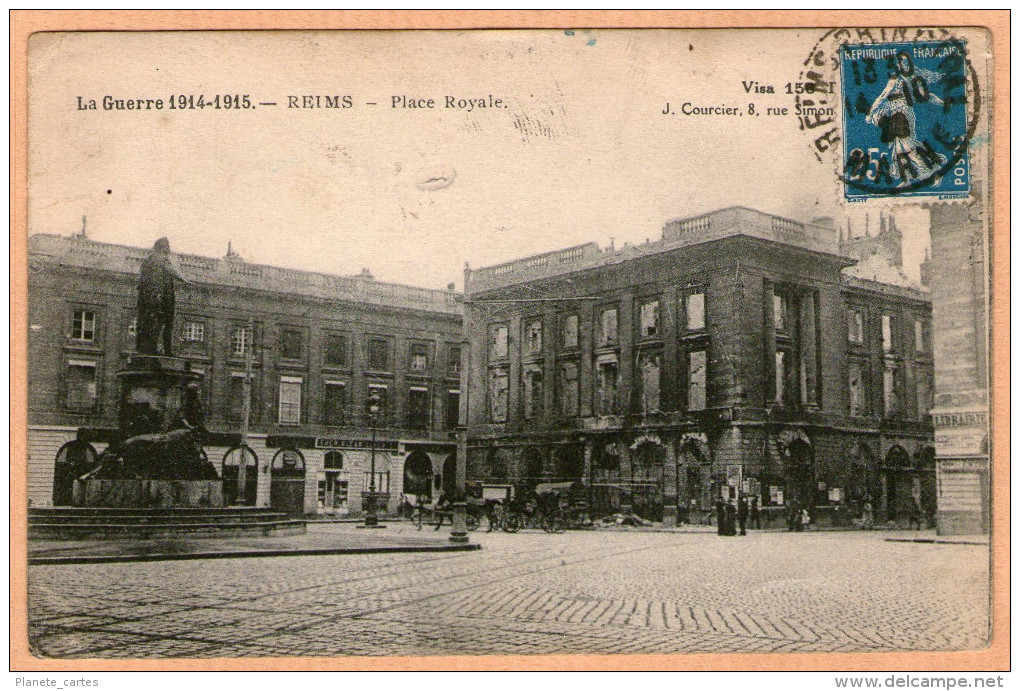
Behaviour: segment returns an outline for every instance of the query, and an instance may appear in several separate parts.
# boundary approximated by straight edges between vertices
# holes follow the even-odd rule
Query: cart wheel
[[[554,514],[550,515],[544,516],[542,520],[542,528],[548,533],[560,533],[565,532],[566,528],[561,516]]]
[[[508,533],[516,533],[524,527],[524,519],[522,515],[515,513],[511,513],[504,518],[503,525],[503,530]]]
[[[475,531],[479,526],[479,521],[478,517],[471,514],[466,515],[466,526],[468,531]]]

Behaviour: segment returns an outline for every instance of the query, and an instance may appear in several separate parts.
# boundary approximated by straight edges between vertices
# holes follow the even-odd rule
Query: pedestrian
[[[922,520],[923,512],[919,500],[915,495],[912,500],[909,518],[909,525],[910,529],[913,529],[916,524],[916,530],[920,530],[922,526]]]
[[[800,518],[797,529],[798,532],[802,532],[809,526],[810,522],[810,515],[806,507],[801,510],[800,514]]]
[[[721,536],[726,535],[726,504],[721,498],[716,501],[715,508],[717,527],[717,534]]]
[[[741,496],[738,503],[737,510],[737,519],[739,526],[739,534],[742,536],[746,536],[746,527],[749,511],[748,501],[745,496]]]
[[[799,506],[795,498],[791,500],[788,506],[787,517],[788,531],[791,532],[795,531],[799,519],[800,513]]]
[[[754,495],[751,499],[749,512],[751,525],[756,529],[761,530],[762,528],[761,515],[758,503],[758,497]]]
[[[729,536],[734,536],[737,534],[736,521],[736,507],[735,507],[732,499],[727,502],[725,507],[726,515],[726,534]]]
[[[870,501],[865,501],[862,513],[862,528],[865,530],[872,530],[874,523],[874,518],[872,505]]]

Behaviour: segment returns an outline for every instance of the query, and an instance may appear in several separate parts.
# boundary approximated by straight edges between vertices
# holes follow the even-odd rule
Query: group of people
[[[746,496],[741,496],[737,501],[732,500],[727,501],[720,498],[717,502],[715,507],[718,535],[725,536],[746,535],[748,523],[760,529],[761,521],[757,497],[752,497],[749,501]]]

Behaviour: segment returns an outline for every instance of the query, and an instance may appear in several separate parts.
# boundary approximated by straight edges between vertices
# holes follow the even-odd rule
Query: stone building
[[[840,247],[840,233],[829,218],[805,224],[738,206],[667,223],[658,241],[615,249],[590,243],[465,272],[465,332],[471,343],[466,361],[467,478],[493,484],[583,481],[596,512],[627,511],[667,523],[706,520],[716,499],[742,492],[757,497],[768,522],[780,523],[792,502],[809,507],[815,521],[846,524],[870,501],[877,519],[906,522],[916,499],[930,516],[935,512],[935,466],[930,410],[932,390],[931,304],[927,289],[903,275],[900,258],[886,256],[896,237],[866,243],[849,237]],[[866,244],[877,248],[853,257],[852,250]]]
[[[225,478],[225,497],[236,498],[246,356],[250,348],[252,365],[250,446],[256,457],[246,472],[248,501],[297,513],[359,514],[362,506],[361,492],[370,485],[371,428],[377,428],[376,485],[389,494],[387,511],[396,511],[402,493],[424,493],[438,489],[445,467],[453,467],[455,446],[449,434],[457,424],[460,368],[461,307],[457,293],[378,282],[366,272],[353,278],[249,264],[230,251],[223,259],[176,254],[172,261],[190,283],[178,289],[173,353],[203,377],[202,396],[209,436],[204,449]],[[148,250],[91,241],[82,235],[73,237],[39,234],[29,238],[28,494],[35,507],[66,502],[70,479],[61,471],[101,451],[117,435],[120,386],[116,375],[134,349],[138,270]],[[364,412],[367,397],[379,394],[383,410],[374,420]]]
[[[933,272],[932,300],[936,330],[935,353],[935,406],[932,412],[935,429],[939,493],[938,529],[940,534],[988,533],[990,521],[988,334],[987,270],[984,221],[980,204],[935,203],[930,208]]]

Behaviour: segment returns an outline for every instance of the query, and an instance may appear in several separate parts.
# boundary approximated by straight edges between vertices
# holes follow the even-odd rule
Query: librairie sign
[[[323,437],[317,437],[315,440],[315,449],[346,449],[369,450],[373,448],[373,443],[371,440],[357,439],[350,439]],[[390,451],[394,452],[398,451],[398,442],[394,441],[383,441],[381,440],[374,443],[374,448],[379,451]]]

